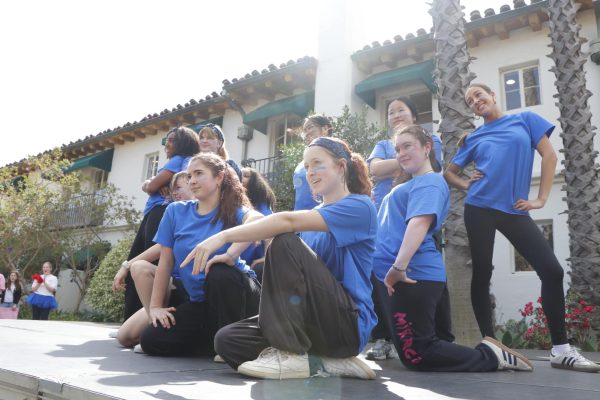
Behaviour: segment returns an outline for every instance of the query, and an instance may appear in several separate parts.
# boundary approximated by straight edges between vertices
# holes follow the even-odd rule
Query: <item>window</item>
[[[106,185],[107,181],[108,172],[104,170],[98,169],[94,171],[93,176],[93,191],[95,192],[102,189],[102,188]]]
[[[502,81],[504,92],[505,106],[506,110],[510,110],[537,105],[541,104],[540,93],[539,68],[535,65],[509,70],[502,73]]]
[[[538,227],[542,232],[544,236],[549,243],[551,248],[553,249],[553,220],[539,220],[535,222]],[[532,267],[525,259],[514,247],[514,258],[515,272],[534,271]]]
[[[158,152],[146,155],[144,165],[144,173],[142,179],[144,181],[153,177],[157,175],[158,170],[159,154]]]
[[[302,141],[299,135],[299,132],[302,126],[303,119],[297,116],[291,114],[289,115],[284,115],[277,118],[273,118],[270,122],[273,140],[273,150],[272,154],[275,156],[280,156],[280,147],[289,144]]]

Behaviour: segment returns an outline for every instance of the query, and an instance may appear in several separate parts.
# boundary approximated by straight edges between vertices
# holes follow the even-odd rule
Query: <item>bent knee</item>
[[[296,234],[291,232],[286,233],[278,234],[273,239],[269,247],[271,249],[274,251],[281,248],[287,249],[289,246],[289,244],[301,240]]]

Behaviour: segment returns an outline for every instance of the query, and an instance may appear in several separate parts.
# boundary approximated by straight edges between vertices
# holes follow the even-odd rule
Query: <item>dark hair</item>
[[[307,116],[304,120],[303,125],[307,123],[307,122],[311,122],[321,128],[326,128],[326,132],[327,132],[326,136],[331,136],[333,128],[332,122],[330,118],[323,115],[322,115],[312,114],[314,115]]]
[[[222,158],[215,154],[211,153],[202,153],[195,155],[190,162],[201,161],[211,171],[214,178],[219,174],[223,173],[223,180],[220,187],[220,194],[219,209],[216,216],[210,223],[214,224],[219,220],[223,221],[224,227],[226,229],[237,225],[236,215],[238,207],[246,207],[250,208],[252,205],[247,197],[243,186],[233,170]]]
[[[429,153],[429,160],[434,171],[439,173],[441,170],[441,166],[436,157],[434,149],[434,145],[432,135],[422,127],[419,125],[413,124],[395,132],[395,137],[405,134],[409,134],[419,141],[422,146],[425,146],[428,142],[431,146],[431,149]]]
[[[256,170],[252,168],[247,167],[243,170],[250,172],[250,176],[248,182],[245,187],[247,196],[255,208],[262,203],[266,203],[271,209],[275,209],[276,198],[272,189],[264,177]]]
[[[208,124],[203,126],[198,133],[198,139],[205,135],[210,138],[217,139],[221,143],[217,153],[224,160],[228,160],[229,156],[227,151],[225,147],[225,141],[224,136],[222,130],[218,125],[212,124]]]
[[[336,147],[342,147],[345,154],[333,151],[329,148],[321,145],[318,139],[312,142],[310,146],[319,146],[328,152],[330,156],[337,160],[346,160],[345,177],[345,181],[349,191],[354,194],[371,195],[372,184],[369,178],[368,168],[366,163],[360,154],[352,152],[347,143],[340,139],[334,137],[330,137],[326,140],[336,142]]]
[[[465,92],[465,97],[467,92],[467,91],[472,88],[480,88],[482,89],[489,94],[493,94],[493,90],[487,85],[482,83],[471,83],[467,88]],[[457,143],[458,148],[463,146],[465,141],[469,134],[470,133],[464,133],[459,139]],[[465,98],[465,102],[466,104],[466,100]]]
[[[395,101],[399,101],[404,103],[409,109],[413,117],[415,122],[418,120],[418,113],[416,105],[408,96],[399,96],[391,101],[388,106],[388,110],[389,110],[389,106]]]
[[[174,151],[174,155],[178,155],[186,157],[195,155],[200,152],[198,137],[195,132],[191,129],[186,127],[181,126],[169,130],[167,134],[167,139],[170,135],[173,139]]]
[[[15,270],[11,270],[8,276],[7,283],[9,288],[10,286],[10,275],[13,273],[15,273],[17,277],[17,278],[14,284],[15,284],[15,289],[21,291],[23,290],[21,283],[20,276],[19,272]]]

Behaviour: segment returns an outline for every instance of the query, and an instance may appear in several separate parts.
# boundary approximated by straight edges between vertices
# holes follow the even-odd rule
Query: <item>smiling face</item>
[[[199,137],[200,152],[208,152],[216,154],[221,147],[223,143],[213,134],[207,133],[207,129],[203,129]]]
[[[398,100],[394,100],[389,104],[387,117],[389,126],[394,130],[397,130],[409,125],[416,123],[416,116],[413,115],[409,107],[402,101]]]
[[[489,92],[483,88],[478,86],[471,86],[465,94],[465,101],[467,105],[472,111],[476,115],[483,117],[485,119],[493,118],[499,111],[496,104],[496,96],[493,91]]]
[[[167,158],[171,158],[174,155],[175,151],[175,147],[174,140],[175,142],[174,136],[173,134],[169,134],[166,139],[165,146],[164,150],[167,156]]]
[[[176,181],[171,194],[174,201],[182,201],[194,199],[194,195],[190,189],[185,176],[181,176]]]
[[[414,176],[431,169],[431,166],[428,157],[432,147],[430,142],[428,142],[424,145],[414,136],[411,134],[402,134],[396,135],[395,142],[396,158],[399,164],[403,169],[407,173]]]
[[[223,180],[222,174],[218,174],[217,176],[213,176],[212,170],[201,161],[199,160],[193,160],[189,165],[187,170],[188,178],[188,185],[195,198],[201,201],[207,199],[216,194],[218,195],[219,187]]]
[[[43,274],[46,275],[51,274],[52,270],[52,265],[49,263],[47,262],[43,264],[42,269]]]
[[[322,127],[317,124],[313,121],[308,118],[304,123],[301,137],[306,145],[310,144],[313,140],[319,137],[326,136],[327,134],[327,127]]]
[[[325,196],[343,187],[344,183],[343,179],[344,171],[343,165],[337,160],[325,149],[319,146],[309,146],[304,153],[304,163],[307,173],[307,180],[313,193]]]

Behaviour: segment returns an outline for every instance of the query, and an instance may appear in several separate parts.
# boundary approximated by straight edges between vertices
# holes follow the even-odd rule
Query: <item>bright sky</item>
[[[239,78],[255,69],[260,71],[272,63],[276,65],[291,59],[317,55],[318,19],[323,2],[336,0],[214,0],[102,0],[20,0],[0,2],[0,113],[3,144],[0,148],[0,166],[129,122],[139,121],[143,116],[221,91],[223,79]],[[397,34],[405,35],[420,28],[430,29],[432,23],[425,0],[358,0],[366,37],[361,46],[376,40],[381,43]],[[501,4],[512,3],[508,0],[462,0],[467,18],[471,10],[493,7],[497,12]]]

